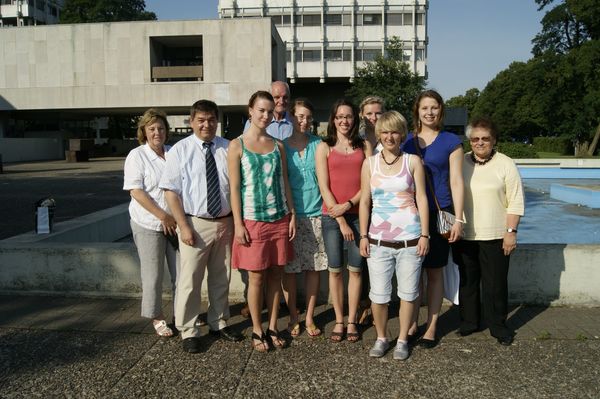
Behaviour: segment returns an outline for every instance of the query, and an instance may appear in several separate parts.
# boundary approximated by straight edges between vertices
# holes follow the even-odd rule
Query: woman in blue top
[[[321,224],[321,214],[322,200],[315,171],[315,154],[317,146],[321,141],[320,137],[310,134],[314,107],[307,99],[296,99],[293,104],[290,112],[293,117],[293,134],[284,140],[284,145],[288,162],[288,178],[290,183],[297,220],[297,230],[296,237],[293,243],[295,255],[294,260],[287,264],[284,269],[283,286],[284,294],[290,313],[288,330],[292,336],[300,335],[300,327],[296,303],[296,277],[298,273],[305,272],[306,313],[305,326],[308,335],[312,337],[320,336],[321,331],[315,324],[313,319],[319,288],[320,271],[327,270],[327,258],[325,254]]]
[[[462,221],[464,198],[464,184],[462,174],[463,151],[461,138],[451,132],[443,131],[444,105],[442,97],[436,91],[426,90],[418,96],[413,107],[413,116],[414,132],[409,134],[403,148],[404,152],[421,156],[428,176],[427,191],[429,210],[430,250],[424,260],[422,266],[427,272],[427,295],[428,311],[427,328],[419,344],[422,348],[434,348],[437,344],[436,327],[443,297],[443,268],[448,262],[450,244],[459,240],[462,235]],[[437,233],[437,211],[434,194],[441,208],[458,216],[448,240]],[[415,314],[409,332],[409,339],[417,336],[418,324],[418,310],[421,299],[417,299]]]

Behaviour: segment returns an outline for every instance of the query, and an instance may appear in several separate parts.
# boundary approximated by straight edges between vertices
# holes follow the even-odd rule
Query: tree
[[[60,23],[78,23],[101,22],[133,21],[140,20],[157,20],[155,13],[151,12],[145,10],[145,0],[66,0],[60,14]]]
[[[534,55],[539,55],[546,51],[550,51],[556,53],[565,54],[570,50],[579,46],[588,39],[588,35],[584,25],[577,19],[566,3],[564,3],[555,7],[546,13],[542,20],[542,31],[536,35],[532,42],[534,46],[532,51]]]
[[[365,97],[375,95],[382,97],[385,101],[386,108],[390,110],[396,110],[404,115],[410,124],[412,104],[418,93],[424,89],[425,79],[417,74],[410,71],[408,64],[403,59],[403,54],[401,42],[398,38],[394,37],[386,48],[385,55],[379,56],[373,61],[367,62],[365,66],[358,68],[356,76],[350,88],[345,94],[358,103]]]
[[[455,96],[446,101],[446,105],[450,107],[462,107],[466,108],[469,116],[472,115],[473,111],[481,93],[478,88],[471,88],[466,91],[464,95]]]

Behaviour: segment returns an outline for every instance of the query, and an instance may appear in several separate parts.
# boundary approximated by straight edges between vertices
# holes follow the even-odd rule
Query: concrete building
[[[270,19],[240,20],[147,21],[36,26],[0,29],[0,141],[0,151],[8,163],[16,154],[7,143],[14,138],[61,139],[72,137],[104,137],[97,130],[103,123],[97,123],[98,118],[109,116],[137,116],[150,107],[158,107],[173,115],[187,115],[191,104],[201,98],[213,99],[221,108],[221,132],[226,135],[229,129],[239,134],[249,95],[256,90],[268,88],[272,80],[285,79],[285,47]],[[57,159],[53,157],[36,159]]]
[[[398,37],[402,43],[405,59],[412,71],[427,77],[427,20],[428,0],[219,0],[219,15],[220,19],[268,17],[272,19],[286,47],[286,75],[292,86],[292,97],[305,96],[316,102],[318,119],[326,118],[329,105],[344,94],[355,75],[357,69],[383,52],[392,37]]]
[[[37,25],[55,24],[59,22],[60,12],[63,6],[64,0],[0,0],[0,27],[15,27]]]

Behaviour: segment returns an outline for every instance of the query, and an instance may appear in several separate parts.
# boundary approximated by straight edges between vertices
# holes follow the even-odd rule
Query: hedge
[[[533,137],[533,144],[538,152],[545,152],[558,153],[562,155],[573,155],[574,147],[571,139],[567,137]]]
[[[539,158],[537,154],[537,149],[532,145],[522,143],[514,142],[498,142],[496,145],[496,149],[500,152],[514,159],[527,158]],[[471,151],[470,144],[468,140],[464,140],[463,145],[464,151],[467,152]]]

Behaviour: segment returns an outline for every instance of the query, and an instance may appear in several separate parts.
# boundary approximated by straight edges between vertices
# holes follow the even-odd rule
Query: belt
[[[189,214],[186,214],[186,216],[188,216],[205,220],[209,220],[209,221],[221,219],[226,218],[232,216],[232,214],[231,212],[227,214],[226,215],[212,218],[210,217],[202,217]]]
[[[396,249],[406,248],[415,246],[418,244],[419,238],[416,238],[411,240],[407,240],[399,242],[392,242],[376,240],[371,238],[369,238],[369,243],[380,246]]]

